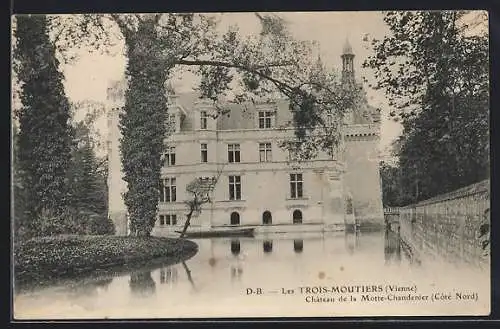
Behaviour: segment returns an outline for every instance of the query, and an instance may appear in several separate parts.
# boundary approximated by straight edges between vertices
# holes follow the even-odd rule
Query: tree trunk
[[[193,288],[196,289],[196,287],[191,275],[191,271],[190,270],[184,260],[182,263],[182,264],[185,271],[187,275],[188,279],[188,280]]]
[[[185,216],[187,217],[184,226],[183,230],[180,236],[181,240],[183,238],[186,232],[188,227],[189,227],[191,218],[194,210],[192,209],[190,209],[190,212]]]

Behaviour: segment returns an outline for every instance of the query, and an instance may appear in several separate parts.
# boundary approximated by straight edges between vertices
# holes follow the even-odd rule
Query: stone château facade
[[[255,227],[257,232],[324,231],[341,229],[355,221],[362,226],[382,226],[383,216],[378,159],[378,148],[380,136],[380,111],[364,103],[358,108],[349,111],[344,120],[342,143],[334,155],[321,154],[313,160],[296,162],[289,153],[278,146],[278,141],[293,136],[293,130],[290,126],[292,115],[285,100],[248,106],[230,105],[226,114],[214,118],[215,108],[213,103],[199,98],[193,93],[170,96],[168,118],[172,133],[165,141],[164,164],[161,173],[161,194],[156,225],[153,231],[154,235],[166,235],[182,229],[187,209],[184,202],[189,196],[185,189],[187,184],[197,177],[211,177],[221,173],[210,202],[204,205],[200,216],[192,218],[190,230],[226,227]],[[118,110],[123,104],[123,82],[109,89],[108,97],[112,107],[109,112],[108,122],[109,130],[108,150],[109,158],[109,215],[115,223],[117,234],[127,234],[126,208],[121,196],[126,189],[122,177],[119,148]],[[347,41],[342,56],[343,61],[342,82],[356,84],[353,66],[354,55]]]

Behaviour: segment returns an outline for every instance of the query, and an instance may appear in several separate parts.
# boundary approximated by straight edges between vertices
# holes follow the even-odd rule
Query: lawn
[[[41,282],[60,277],[69,277],[98,272],[104,270],[122,268],[132,268],[146,265],[157,262],[173,264],[189,258],[196,254],[198,247],[194,242],[187,240],[153,237],[134,237],[108,236],[65,236],[36,238],[25,241],[14,246],[14,273],[16,282]]]

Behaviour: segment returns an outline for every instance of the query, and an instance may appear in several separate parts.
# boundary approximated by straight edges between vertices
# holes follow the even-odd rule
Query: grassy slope
[[[14,246],[14,272],[16,281],[42,281],[59,277],[64,277],[96,272],[110,268],[139,266],[152,262],[159,262],[176,263],[193,256],[197,251],[197,246],[193,241],[152,237],[89,236],[66,236],[62,237],[55,237],[32,239]]]

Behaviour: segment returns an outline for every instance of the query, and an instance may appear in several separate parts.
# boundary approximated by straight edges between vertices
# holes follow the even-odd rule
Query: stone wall
[[[481,245],[484,238],[480,238],[480,227],[485,223],[489,224],[490,190],[490,181],[486,180],[461,189],[400,209],[400,224],[401,238],[412,248],[413,252],[423,257],[443,257],[452,261],[458,260],[481,265],[489,260],[488,251],[483,249]]]

